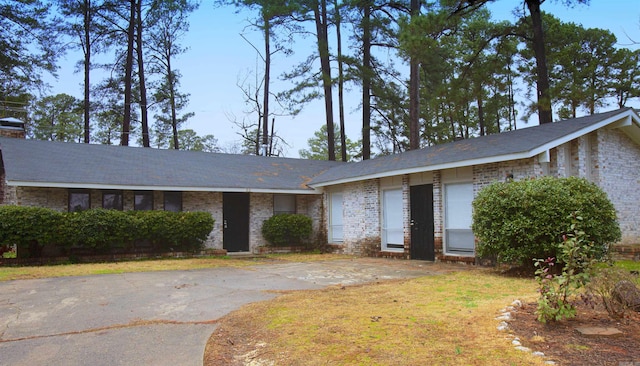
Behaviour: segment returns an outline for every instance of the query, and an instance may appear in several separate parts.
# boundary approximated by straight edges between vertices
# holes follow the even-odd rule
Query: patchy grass
[[[253,264],[253,262],[248,260],[231,260],[219,257],[217,258],[212,257],[208,258],[172,259],[150,260],[143,260],[99,263],[79,264],[67,264],[44,266],[4,267],[0,267],[0,281],[27,279],[33,279],[53,277],[80,276],[106,274],[114,274],[130,272],[140,272],[212,268],[224,266],[243,266]]]
[[[630,271],[640,271],[640,261],[624,260],[620,260],[622,261],[617,261],[613,264],[617,267]]]
[[[506,334],[497,330],[499,311],[515,299],[530,300],[536,297],[536,285],[533,279],[504,278],[486,270],[474,270],[424,277],[417,279],[351,287],[335,287],[318,291],[303,291],[286,294],[273,300],[248,305],[222,319],[216,331],[210,338],[205,355],[205,365],[245,365],[249,356],[254,365],[489,365],[543,365],[543,359],[514,349]]]
[[[294,253],[272,254],[267,254],[266,258],[274,260],[278,260],[294,262],[309,262],[326,260],[349,259],[358,258],[358,257],[346,255],[334,254],[325,254],[317,252],[313,252],[311,253]]]
[[[343,256],[326,254],[294,254],[290,255],[282,254],[275,256],[269,256],[265,258],[248,258],[214,257],[192,258],[184,259],[172,258],[157,260],[144,260],[83,264],[69,264],[45,266],[5,267],[0,267],[0,281],[27,279],[33,279],[53,277],[78,276],[109,274],[116,274],[132,272],[145,272],[179,270],[188,270],[223,267],[241,267],[254,265],[275,260],[304,261],[342,259],[347,258]]]

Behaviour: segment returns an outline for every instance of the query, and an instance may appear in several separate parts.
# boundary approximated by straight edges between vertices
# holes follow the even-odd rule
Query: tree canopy
[[[385,154],[515,129],[536,114],[541,122],[595,113],[603,108],[626,106],[640,97],[640,51],[620,46],[615,36],[608,30],[586,28],[576,23],[565,22],[544,11],[543,0],[521,0],[521,16],[516,22],[494,21],[485,1],[441,0],[427,3],[413,0],[392,1],[244,1],[218,0],[216,6],[232,6],[250,16],[245,31],[258,33],[263,44],[245,44],[257,53],[256,84],[243,90],[251,123],[235,123],[243,129],[244,153],[281,155],[287,143],[275,134],[275,118],[282,110],[293,116],[311,100],[322,99],[325,112],[316,116],[326,125],[311,138],[309,148],[299,151],[302,157],[347,160]],[[3,50],[0,65],[0,93],[5,104],[28,105],[29,137],[128,145],[130,140],[143,146],[192,149],[197,145],[210,152],[216,149],[214,136],[197,136],[186,124],[198,109],[189,103],[190,90],[182,90],[176,59],[188,56],[188,47],[180,42],[189,31],[189,17],[203,5],[191,0],[133,0],[125,3],[112,0],[22,0],[16,1],[0,0],[0,44]],[[70,50],[81,50],[78,63],[84,74],[83,96],[47,95],[43,75],[56,72],[58,59]],[[299,63],[280,75],[273,74],[273,66],[294,54]],[[346,115],[345,91],[360,95],[352,111],[363,112]],[[361,125],[361,136],[346,136],[347,128]],[[589,2],[581,0],[564,1],[569,6]],[[298,52],[297,44],[313,45]],[[228,84],[210,86],[214,88],[229,88]],[[270,87],[277,79],[279,91]]]

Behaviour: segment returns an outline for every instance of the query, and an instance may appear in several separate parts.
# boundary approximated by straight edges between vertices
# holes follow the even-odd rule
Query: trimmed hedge
[[[66,249],[82,247],[80,248],[91,249],[98,253],[106,253],[118,249],[132,248],[137,232],[137,224],[133,218],[121,211],[101,209],[92,209],[83,211],[67,213],[64,216],[65,220],[62,226],[63,238],[58,244]]]
[[[188,213],[180,212],[158,211],[130,211],[130,213],[138,223],[138,238],[142,240],[148,240],[155,251],[194,251],[201,250],[205,241],[213,228],[214,221],[210,214],[205,212],[192,212]]]
[[[94,209],[79,212],[61,213],[51,209],[16,206],[0,206],[0,244],[17,245],[19,258],[36,258],[41,256],[43,247],[50,243],[68,252],[74,249],[84,249],[97,254],[101,254],[115,252],[132,252],[142,248],[155,252],[170,251],[197,251],[203,249],[204,244],[214,225],[214,221],[211,215],[205,212],[132,211],[125,212],[116,210]]]
[[[584,179],[575,177],[563,178],[543,177],[534,179],[506,182],[496,182],[482,189],[473,202],[473,220],[472,229],[478,241],[477,249],[479,257],[496,257],[499,262],[531,265],[534,258],[557,257],[558,246],[571,223],[572,214],[576,213],[583,218],[581,227],[588,236],[599,248],[600,257],[607,253],[608,245],[621,239],[621,233],[617,221],[615,208],[604,192],[596,185]]]
[[[60,233],[59,229],[64,221],[64,217],[62,213],[48,209],[36,207],[4,206],[0,206],[0,244],[11,245],[17,245],[17,251],[21,256],[33,258],[41,256],[44,245],[51,242],[57,242],[60,238]]]
[[[306,216],[299,214],[279,214],[271,217],[263,222],[262,231],[263,237],[268,241],[271,246],[297,246],[302,244],[303,240],[308,238],[312,232],[312,219]]]

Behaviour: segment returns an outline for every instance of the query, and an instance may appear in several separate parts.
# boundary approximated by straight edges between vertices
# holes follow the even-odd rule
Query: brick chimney
[[[24,122],[16,118],[12,117],[5,117],[0,119],[0,136],[7,137],[16,138],[20,138],[25,139],[25,126]]]

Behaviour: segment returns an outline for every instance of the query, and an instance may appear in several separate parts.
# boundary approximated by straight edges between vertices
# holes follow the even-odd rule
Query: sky
[[[256,52],[242,34],[260,49],[261,43],[259,31],[248,27],[248,20],[254,15],[248,12],[238,13],[234,7],[215,7],[212,0],[202,0],[200,7],[190,16],[190,30],[180,42],[189,49],[175,60],[174,65],[182,74],[180,92],[190,93],[190,103],[184,112],[192,111],[196,114],[182,127],[192,129],[202,136],[212,134],[218,139],[218,144],[224,148],[241,141],[240,130],[232,121],[245,119],[249,122],[256,118],[252,113],[248,115],[242,91],[238,86],[239,81],[246,79],[252,81],[260,67]],[[609,30],[616,35],[620,46],[635,49],[640,48],[640,0],[591,0],[589,5],[577,5],[572,8],[565,7],[560,0],[548,0],[542,4],[543,11],[551,13],[562,21],[580,24],[586,28],[600,28]],[[325,122],[323,99],[308,104],[296,117],[276,117],[275,128],[278,135],[288,143],[284,149],[286,157],[299,157],[298,150],[307,148],[307,141]],[[58,80],[49,80],[53,94],[65,93],[82,98],[82,75],[74,72],[74,65],[80,58],[78,54],[70,54],[61,60]],[[272,77],[276,77],[289,70],[313,51],[313,39],[309,37],[296,42],[293,47],[294,53],[291,57],[276,54],[273,58]],[[360,139],[361,113],[359,106],[360,89],[351,89],[346,108],[346,126],[347,137],[354,141]],[[517,20],[512,11],[523,6],[523,0],[498,0],[489,7],[494,20]],[[271,86],[273,92],[283,91],[290,84],[277,79]],[[408,65],[396,62],[396,67],[408,69]],[[337,102],[334,101],[335,120],[337,124]],[[343,47],[348,48],[348,41],[343,41]],[[634,107],[640,107],[640,101],[636,101]]]

